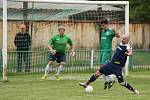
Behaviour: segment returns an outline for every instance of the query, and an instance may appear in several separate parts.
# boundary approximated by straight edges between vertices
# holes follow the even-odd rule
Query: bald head
[[[128,43],[130,39],[129,35],[127,34],[126,34],[122,36],[122,43],[124,44],[128,44]]]
[[[26,32],[26,26],[23,24],[21,24],[20,27],[19,27],[22,33]]]
[[[26,29],[26,26],[23,24],[21,24],[20,27],[20,29]]]

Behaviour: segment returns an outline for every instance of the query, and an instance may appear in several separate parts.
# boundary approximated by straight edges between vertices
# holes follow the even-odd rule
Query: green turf
[[[42,74],[19,75],[9,76],[9,82],[4,82],[0,81],[0,100],[150,100],[149,95],[150,97],[149,83],[150,85],[150,77],[149,75],[150,71],[141,71],[137,72],[130,72],[130,76],[126,78],[127,81],[133,85],[138,88],[141,93],[140,95],[136,95],[126,89],[122,87],[117,83],[109,90],[103,90],[103,82],[102,78],[98,79],[96,82],[92,83],[94,90],[92,93],[85,93],[83,88],[79,86],[78,87],[78,82],[82,82],[86,79],[83,78],[89,79],[88,78],[91,74],[84,73],[84,74],[79,73],[75,74],[71,74],[71,77],[67,76],[70,74],[65,75],[67,74],[62,75],[63,79],[59,81],[55,80],[56,79],[52,77],[54,76],[50,76],[48,80],[45,81],[40,79],[42,75]],[[72,79],[69,78],[73,77],[72,78]]]

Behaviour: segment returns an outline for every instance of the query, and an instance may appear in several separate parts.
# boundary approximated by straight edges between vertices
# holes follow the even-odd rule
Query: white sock
[[[63,65],[60,65],[58,69],[56,74],[59,75],[61,73],[59,72],[63,72],[61,71],[65,68],[64,67]]]
[[[103,75],[102,75],[105,82],[109,82],[109,78],[107,76]]]
[[[45,75],[48,75],[50,72],[50,70],[53,66],[53,64],[51,65],[47,64],[45,70]]]
[[[114,80],[112,76],[113,75],[107,75],[106,77],[108,78],[109,82],[112,82]]]

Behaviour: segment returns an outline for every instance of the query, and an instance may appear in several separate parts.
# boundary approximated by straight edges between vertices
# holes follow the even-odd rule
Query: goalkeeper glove
[[[50,51],[52,55],[55,55],[56,54],[56,50],[52,49]]]
[[[75,55],[75,51],[73,49],[70,54],[70,55],[74,57]]]

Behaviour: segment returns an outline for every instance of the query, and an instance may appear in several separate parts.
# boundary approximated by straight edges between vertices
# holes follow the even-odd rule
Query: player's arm
[[[72,45],[70,45],[70,49],[72,53],[73,52],[76,50],[74,50],[74,46]]]
[[[113,29],[113,30],[115,33],[115,37],[120,38],[121,36],[121,32],[119,30]]]
[[[128,56],[132,55],[132,49],[128,49],[128,51],[126,53],[127,57]]]
[[[69,53],[73,56],[75,56],[75,52],[74,47],[73,45],[70,45],[71,53]]]
[[[53,49],[52,46],[54,43],[54,38],[51,38],[48,43],[48,48],[52,55],[55,55],[56,54],[56,50]]]
[[[121,36],[121,33],[119,29],[118,31],[114,25],[110,25],[109,28],[111,28],[114,34],[113,35],[118,38],[122,37]]]
[[[75,55],[75,51],[73,43],[71,39],[72,38],[68,38],[68,42],[70,46],[71,53],[70,53],[73,57]]]
[[[132,49],[129,45],[127,48],[127,52],[125,54],[128,56],[132,55]]]
[[[49,44],[48,43],[48,48],[50,51],[53,50],[52,46]]]

